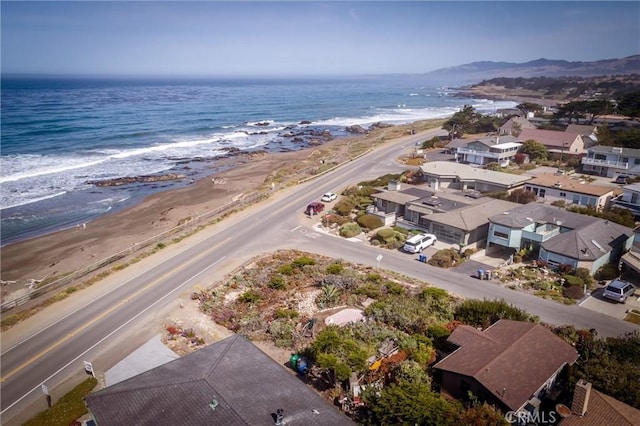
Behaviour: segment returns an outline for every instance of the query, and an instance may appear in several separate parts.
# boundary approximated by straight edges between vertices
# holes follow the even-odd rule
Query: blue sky
[[[205,75],[216,76],[239,75],[337,75],[403,73],[420,73],[476,61],[525,62],[540,58],[586,61],[626,57],[640,53],[640,1],[613,2],[578,1],[562,2],[487,2],[483,1],[341,2],[290,1],[286,2],[218,2],[214,1],[184,2],[149,1],[137,2],[59,2],[1,1],[2,73],[160,75]]]

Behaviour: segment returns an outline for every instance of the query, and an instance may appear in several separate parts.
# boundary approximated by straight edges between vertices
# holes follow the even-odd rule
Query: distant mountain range
[[[527,78],[543,76],[551,77],[570,76],[580,76],[584,77],[604,75],[640,73],[640,54],[620,59],[610,59],[591,62],[571,62],[563,60],[551,60],[542,58],[524,63],[518,63],[483,61],[435,70],[424,74],[436,80],[449,80],[475,82],[500,77],[522,77]]]

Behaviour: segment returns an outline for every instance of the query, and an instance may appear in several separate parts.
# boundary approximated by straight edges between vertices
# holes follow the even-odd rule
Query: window
[[[574,194],[572,199],[572,203],[575,204],[580,204],[580,196],[578,194]]]
[[[635,158],[634,161],[634,165],[639,165],[640,163],[640,158]]]
[[[496,231],[494,231],[493,235],[498,238],[507,239],[508,239],[508,234],[502,232]]]
[[[546,193],[546,189],[541,188],[539,191],[539,197],[544,198]]]
[[[566,197],[567,193],[566,195],[566,192],[560,192],[559,196],[562,197]]]

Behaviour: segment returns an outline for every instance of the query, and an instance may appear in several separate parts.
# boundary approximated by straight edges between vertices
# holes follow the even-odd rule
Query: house
[[[460,138],[456,138],[450,142],[445,146],[446,153],[452,154],[456,155],[458,151],[459,148],[466,147],[466,146],[469,142],[469,140]]]
[[[584,154],[585,145],[581,135],[577,133],[538,129],[523,129],[519,136],[520,141],[533,140],[545,146],[550,153],[559,155],[570,156],[578,156]]]
[[[640,176],[640,149],[636,149],[617,147],[596,145],[587,149],[587,155],[582,158],[582,170],[586,173],[602,176],[613,177],[621,174],[628,175]]]
[[[586,206],[590,206],[600,210],[608,206],[611,200],[619,195],[620,191],[618,188],[595,185],[590,183],[583,179],[568,177],[570,176],[551,174],[542,174],[531,180],[526,183],[524,188],[535,193],[539,200],[546,202],[563,201],[567,204]]]
[[[511,118],[505,123],[499,127],[498,132],[499,135],[510,135],[518,137],[523,129],[536,129],[535,125],[525,118],[516,116]]]
[[[540,324],[502,319],[483,331],[467,325],[458,326],[447,339],[459,348],[434,365],[435,369],[441,377],[441,392],[456,399],[467,399],[469,392],[473,393],[478,399],[494,405],[506,412],[523,410],[534,411],[556,382],[565,366],[574,364],[578,357],[577,350]]]
[[[282,424],[324,425],[350,425],[354,424],[349,418],[284,367],[278,364],[244,337],[234,335],[190,354],[88,395],[85,402],[96,423],[102,426],[138,425],[171,426],[184,424],[193,425],[210,425],[215,424],[242,425],[275,424],[279,409],[282,416]]]
[[[612,201],[612,206],[620,208],[624,208],[630,210],[633,214],[636,219],[640,219],[640,183],[632,183],[634,184],[627,185],[622,188],[622,193]]]
[[[634,237],[633,230],[621,225],[595,217],[570,212],[560,208],[537,203],[530,203],[489,218],[488,247],[518,250],[526,247],[538,252],[538,259],[556,267],[562,264],[569,265],[574,269],[581,267],[586,268],[593,274],[606,263],[617,262],[621,255],[631,249]]]
[[[458,189],[464,191],[470,191],[472,190],[484,192],[505,191],[509,192],[515,189],[523,186],[525,182],[531,179],[530,176],[510,174],[483,169],[463,164],[443,161],[434,161],[422,165],[421,169],[430,188],[437,191],[441,188],[447,188]]]
[[[598,141],[597,136],[597,126],[593,125],[589,125],[569,124],[565,130],[565,132],[570,133],[576,133],[580,134],[584,142],[586,148],[596,145]]]
[[[519,139],[513,136],[507,135],[505,136],[494,136],[477,139],[469,142],[463,147],[458,147],[456,154],[456,161],[481,166],[491,163],[497,163],[503,166],[507,166],[517,153],[521,145]]]
[[[560,419],[558,426],[601,426],[605,425],[628,426],[635,426],[640,425],[640,410],[630,406],[612,397],[598,391],[591,386],[591,383],[581,379],[576,383],[575,387],[569,416]]]
[[[472,247],[485,244],[488,232],[489,217],[513,208],[519,204],[482,196],[473,192],[464,193],[448,192],[434,192],[424,185],[420,186],[407,185],[405,189],[389,189],[379,188],[379,192],[371,195],[374,201],[374,210],[370,213],[378,216],[388,225],[394,224],[398,226],[410,229],[416,229],[436,235],[438,240],[446,243]]]

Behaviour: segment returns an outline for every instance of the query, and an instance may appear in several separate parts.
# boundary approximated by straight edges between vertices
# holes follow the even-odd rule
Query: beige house
[[[563,201],[567,204],[596,207],[597,211],[606,208],[614,197],[618,196],[622,191],[617,188],[595,185],[592,184],[583,179],[573,178],[568,176],[551,174],[544,174],[537,177],[526,183],[524,188],[535,193],[539,200],[546,202]]]
[[[497,130],[500,135],[512,135],[518,138],[522,130],[527,129],[535,129],[536,127],[529,121],[525,118],[517,116],[511,118]]]
[[[537,129],[523,129],[518,138],[524,142],[529,140],[533,140],[545,146],[550,153],[577,156],[585,153],[585,144],[581,134],[574,132],[567,132]]]
[[[421,169],[425,176],[425,179],[429,187],[437,191],[442,188],[446,188],[459,189],[463,191],[471,191],[473,190],[482,192],[501,191],[510,191],[523,186],[525,182],[532,178],[529,176],[511,174],[483,169],[459,163],[442,161],[434,161],[422,165]]]

